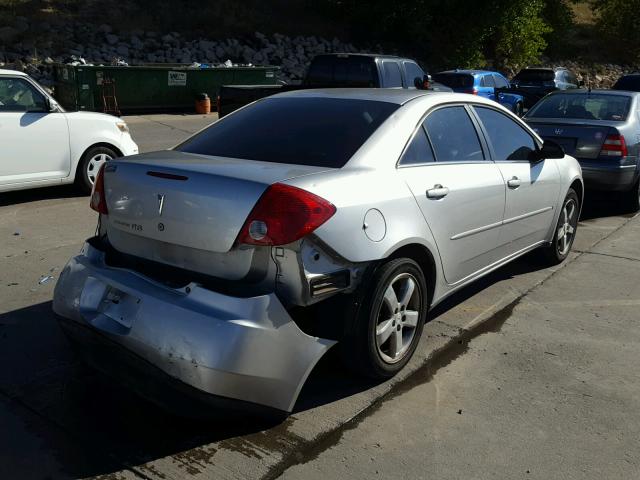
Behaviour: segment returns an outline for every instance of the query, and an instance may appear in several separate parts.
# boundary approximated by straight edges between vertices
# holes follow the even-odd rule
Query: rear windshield
[[[622,95],[583,93],[585,94],[556,94],[545,97],[534,106],[527,114],[526,118],[559,118],[576,119],[622,121],[626,120],[630,106],[630,97]]]
[[[620,78],[612,88],[617,90],[640,91],[640,75],[624,76]]]
[[[371,135],[400,105],[392,103],[368,100],[325,98],[299,98],[267,98],[225,117],[177,147],[178,151],[199,154],[279,163],[341,168]]]
[[[542,70],[529,69],[520,71],[514,78],[513,81],[528,82],[550,82],[554,81],[555,77],[555,72],[548,70]]]
[[[312,61],[306,78],[304,84],[311,87],[329,87],[333,86],[348,87],[361,87],[365,88],[370,87],[379,87],[378,75],[374,59],[371,57],[349,56],[342,57],[334,56],[318,56]]]
[[[434,81],[445,85],[451,88],[469,88],[473,87],[474,83],[474,77],[468,74],[450,73],[439,73],[432,76]]]

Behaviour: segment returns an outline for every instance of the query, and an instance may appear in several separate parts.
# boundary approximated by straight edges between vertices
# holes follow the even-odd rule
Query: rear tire
[[[412,356],[419,342],[428,310],[427,286],[423,272],[416,262],[408,258],[397,258],[389,261],[377,269],[364,287],[366,291],[362,304],[356,315],[353,333],[342,341],[343,352],[347,365],[358,373],[372,379],[383,380],[392,377],[406,365]]]
[[[628,191],[623,193],[623,204],[625,213],[637,213],[640,209],[640,179],[635,182],[633,187]]]
[[[573,188],[570,188],[564,201],[555,228],[553,239],[550,245],[541,248],[540,251],[544,263],[550,266],[562,263],[570,253],[576,233],[580,210],[580,204],[578,195]]]
[[[88,195],[91,193],[96,176],[102,164],[117,157],[117,153],[111,148],[103,146],[89,148],[83,156],[77,167],[75,183],[79,190]]]

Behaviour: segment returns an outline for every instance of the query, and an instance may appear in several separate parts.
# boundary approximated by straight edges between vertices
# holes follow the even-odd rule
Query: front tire
[[[117,153],[111,148],[103,146],[89,148],[86,152],[78,165],[75,182],[78,188],[84,193],[88,195],[91,193],[96,176],[102,164],[117,157]]]
[[[427,286],[423,272],[416,262],[408,258],[400,258],[391,260],[379,267],[365,287],[367,292],[357,314],[353,334],[342,343],[348,366],[358,373],[370,378],[382,380],[392,377],[406,365],[412,356],[419,342],[426,318],[428,307]]]
[[[551,244],[542,248],[541,251],[545,263],[551,266],[562,263],[567,257],[571,250],[577,229],[578,219],[579,221],[580,204],[579,197],[573,188],[570,188],[564,201],[558,219],[555,229],[554,236]]]

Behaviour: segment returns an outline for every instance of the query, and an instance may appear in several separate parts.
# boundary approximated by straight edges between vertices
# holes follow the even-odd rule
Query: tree
[[[634,64],[640,63],[640,29],[637,28],[640,21],[640,0],[592,0],[592,4],[597,16],[596,22],[605,42],[612,47],[617,59]]]

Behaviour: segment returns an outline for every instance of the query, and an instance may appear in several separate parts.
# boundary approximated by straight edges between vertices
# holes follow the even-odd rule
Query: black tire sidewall
[[[99,154],[103,153],[109,155],[112,159],[117,157],[116,152],[111,148],[104,146],[99,146],[97,147],[93,147],[87,150],[82,157],[81,161],[79,163],[77,168],[75,182],[77,187],[84,193],[88,195],[91,193],[93,186],[88,177],[87,172],[87,166],[90,159]]]
[[[354,342],[355,352],[357,356],[356,361],[359,372],[370,378],[379,379],[390,378],[400,371],[410,360],[420,340],[428,309],[428,298],[426,281],[422,270],[414,260],[407,258],[398,258],[389,261],[378,268],[366,286],[367,293],[357,316]],[[401,273],[409,273],[415,278],[421,295],[421,311],[412,342],[403,359],[395,363],[391,364],[384,362],[378,352],[375,335],[377,323],[377,314],[383,299],[383,295],[391,280]]]

